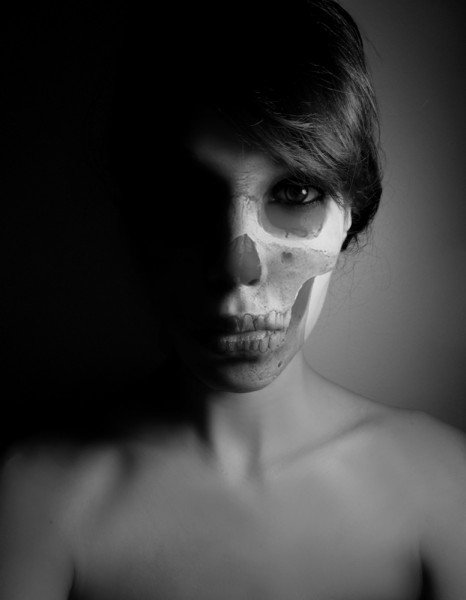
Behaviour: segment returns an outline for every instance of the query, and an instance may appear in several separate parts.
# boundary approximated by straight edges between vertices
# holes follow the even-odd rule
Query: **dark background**
[[[90,429],[98,427],[122,398],[131,403],[138,397],[138,385],[154,381],[158,361],[157,320],[130,256],[113,202],[114,190],[100,168],[99,145],[112,88],[115,50],[125,13],[114,3],[40,2],[27,10],[19,6],[3,18],[1,37],[1,95],[4,106],[1,118],[1,285],[0,314],[3,417],[0,426],[4,441],[47,427],[79,424]],[[384,199],[371,242],[358,254],[347,257],[336,274],[326,311],[306,350],[310,362],[325,375],[356,391],[383,402],[423,409],[466,430],[465,384],[466,322],[464,315],[466,257],[464,173],[464,7],[456,1],[418,1],[346,0],[343,4],[353,14],[372,43],[368,49],[382,108],[383,140],[386,153],[386,183]]]
[[[100,140],[112,91],[116,43],[119,38],[125,13],[116,3],[40,2],[23,12],[19,6],[3,19],[2,36],[1,87],[4,106],[1,122],[2,150],[1,187],[2,206],[1,227],[1,341],[2,391],[4,414],[1,425],[5,439],[67,419],[71,422],[80,418],[89,425],[108,413],[103,397],[112,405],[112,398],[125,384],[151,376],[157,356],[155,318],[143,291],[120,229],[117,211],[113,204],[114,190],[100,168]]]

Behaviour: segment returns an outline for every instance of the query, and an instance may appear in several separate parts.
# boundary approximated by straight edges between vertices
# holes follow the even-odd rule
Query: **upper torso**
[[[386,409],[374,413],[341,435],[269,468],[263,479],[233,486],[207,464],[189,436],[174,438],[161,436],[154,444],[136,440],[84,449],[47,450],[44,471],[53,491],[48,493],[54,507],[50,527],[60,529],[60,538],[72,564],[71,600],[218,600],[415,600],[422,594],[422,564],[420,548],[422,529],[431,516],[432,496],[441,507],[443,490],[449,486],[450,475],[439,475],[446,456],[437,457],[436,425],[424,427],[424,417]]]
[[[333,442],[295,459],[285,467],[270,470],[265,481],[233,488],[204,464],[188,444],[154,450],[134,445],[115,455],[114,451],[104,452],[94,465],[97,487],[84,493],[75,542],[77,569],[74,596],[76,600],[212,599],[301,600],[406,600],[418,597],[421,579],[416,516],[421,492],[416,486],[399,450],[380,424],[369,423]]]

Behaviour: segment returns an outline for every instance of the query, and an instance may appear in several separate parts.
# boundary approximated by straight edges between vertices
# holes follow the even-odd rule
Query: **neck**
[[[202,416],[198,423],[196,437],[211,464],[230,481],[238,482],[261,478],[270,466],[279,463],[312,443],[319,431],[320,394],[321,378],[307,364],[300,350],[281,374],[265,388],[254,392],[236,393],[214,390],[206,386],[186,370],[182,372],[184,401],[190,406],[202,407]]]

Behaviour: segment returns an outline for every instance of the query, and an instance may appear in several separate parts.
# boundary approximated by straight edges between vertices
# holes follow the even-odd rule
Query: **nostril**
[[[210,269],[210,279],[222,280],[226,282],[227,280],[235,285],[244,285],[253,286],[258,284],[261,280],[262,270],[260,259],[254,242],[246,233],[234,239],[223,254]]]
[[[255,278],[253,279],[252,279],[248,282],[245,284],[248,285],[253,286],[259,284],[260,280],[260,278]]]

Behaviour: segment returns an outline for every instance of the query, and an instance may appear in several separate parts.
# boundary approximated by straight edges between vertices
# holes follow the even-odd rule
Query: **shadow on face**
[[[295,174],[260,148],[245,143],[231,125],[214,112],[204,112],[193,122],[172,158],[171,167],[155,180],[150,197],[135,198],[122,209],[129,233],[141,261],[163,329],[163,338],[195,375],[211,387],[233,391],[252,391],[263,388],[276,378],[301,348],[305,339],[305,323],[315,322],[327,287],[320,282],[334,267],[349,224],[346,219],[345,209],[331,196]]]

